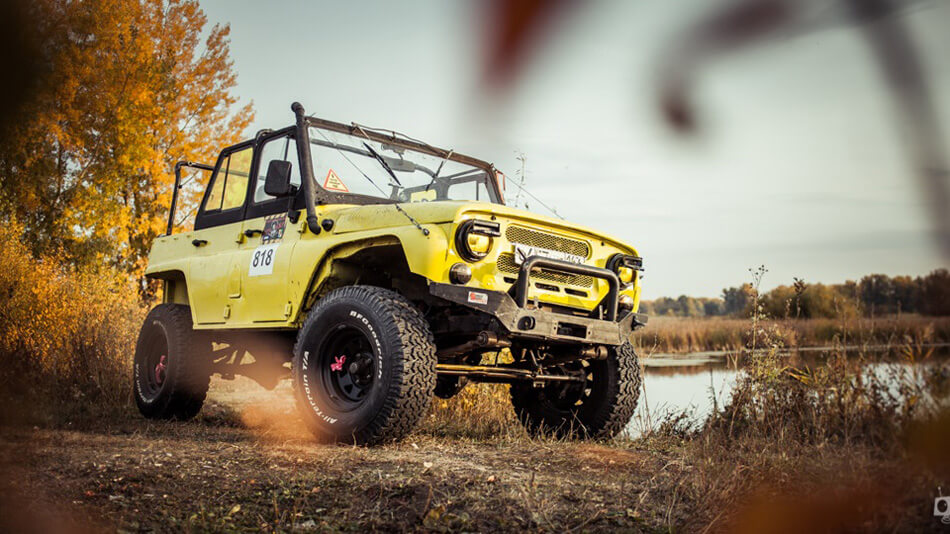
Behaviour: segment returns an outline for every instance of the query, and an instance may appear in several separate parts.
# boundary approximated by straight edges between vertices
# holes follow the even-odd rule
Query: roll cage
[[[309,126],[369,140],[457,162],[482,170],[488,178],[485,182],[494,203],[505,204],[498,180],[498,172],[492,164],[476,158],[436,147],[391,131],[385,131],[356,124],[349,125],[305,115],[304,107],[297,102],[291,106],[296,118],[296,125],[276,130],[263,130],[255,138],[225,148],[221,152],[215,165],[180,160],[175,166],[175,179],[166,235],[173,234],[179,192],[182,186],[181,172],[185,167],[212,172],[211,184],[221,168],[221,161],[235,151],[251,147],[255,148],[244,204],[240,207],[221,213],[207,214],[203,209],[210,193],[210,187],[206,187],[195,218],[195,230],[238,221],[253,216],[267,215],[287,210],[287,199],[275,199],[255,204],[253,200],[253,179],[264,162],[259,161],[259,147],[273,139],[285,136],[307,141],[296,143],[301,177],[301,188],[291,201],[291,211],[305,209],[308,227],[313,233],[319,233],[319,225],[314,207],[319,204],[400,204],[402,200],[354,193],[331,191],[321,186],[314,176],[310,145],[326,146],[367,156],[370,152],[309,137]],[[480,181],[480,176],[468,171],[439,178],[444,182],[451,180],[456,184],[468,181]],[[424,189],[429,186],[416,186],[403,189],[404,194]],[[418,165],[414,168],[435,177],[435,171]],[[435,183],[433,189],[439,190],[440,184]]]

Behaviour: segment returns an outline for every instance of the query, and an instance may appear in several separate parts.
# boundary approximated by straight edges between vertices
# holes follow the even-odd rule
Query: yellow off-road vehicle
[[[200,411],[213,373],[230,374],[234,362],[249,353],[259,363],[272,359],[289,368],[301,415],[318,440],[372,444],[404,437],[424,414],[433,394],[450,398],[470,382],[509,383],[515,413],[529,431],[590,438],[607,438],[621,431],[633,414],[639,394],[640,371],[629,333],[647,319],[638,313],[641,259],[633,247],[587,228],[504,206],[504,176],[488,163],[391,132],[307,117],[301,105],[294,103],[295,126],[259,133],[255,138],[224,149],[213,166],[179,162],[167,234],[156,239],[150,252],[147,276],[164,281],[163,302],[150,311],[141,330],[134,361],[134,389],[138,407],[146,417],[188,419]],[[183,167],[197,167],[212,172],[191,231],[174,233],[175,207]]]

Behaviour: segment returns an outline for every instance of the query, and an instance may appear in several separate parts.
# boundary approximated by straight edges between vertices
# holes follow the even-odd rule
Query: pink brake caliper
[[[166,355],[162,355],[160,358],[160,362],[156,365],[155,370],[155,375],[156,383],[161,384],[164,380],[164,375],[166,368]]]
[[[336,372],[342,371],[343,367],[346,358],[345,354],[335,358],[335,362],[330,364],[331,371],[338,371]]]

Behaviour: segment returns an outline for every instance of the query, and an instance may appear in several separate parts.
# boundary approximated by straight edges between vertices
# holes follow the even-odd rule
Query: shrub
[[[25,416],[40,415],[54,406],[75,406],[81,411],[122,404],[129,399],[131,359],[138,329],[144,316],[135,288],[122,276],[109,268],[92,266],[77,268],[63,264],[56,253],[34,258],[20,239],[22,228],[14,222],[0,226],[0,255],[6,259],[0,274],[0,393],[8,407],[12,400],[32,409]]]
[[[718,434],[729,440],[751,437],[814,445],[830,442],[846,445],[863,444],[886,449],[900,444],[896,440],[914,423],[935,418],[946,408],[947,378],[950,374],[950,364],[930,359],[934,350],[908,344],[902,349],[903,357],[897,362],[871,364],[862,356],[848,358],[843,351],[834,351],[827,361],[815,367],[796,368],[787,366],[784,358],[774,351],[750,358],[732,391],[729,403],[711,417],[704,430],[705,434]]]

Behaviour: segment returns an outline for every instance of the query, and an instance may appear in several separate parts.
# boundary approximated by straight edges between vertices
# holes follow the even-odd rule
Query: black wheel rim
[[[157,332],[150,336],[149,349],[143,363],[142,373],[145,379],[141,381],[143,395],[149,397],[153,397],[157,395],[161,389],[167,377],[168,355],[167,341],[164,336]]]
[[[348,411],[356,409],[367,399],[375,381],[376,369],[376,359],[369,339],[364,332],[351,326],[341,325],[330,333],[321,347],[315,372],[318,376],[329,401],[340,411]]]

